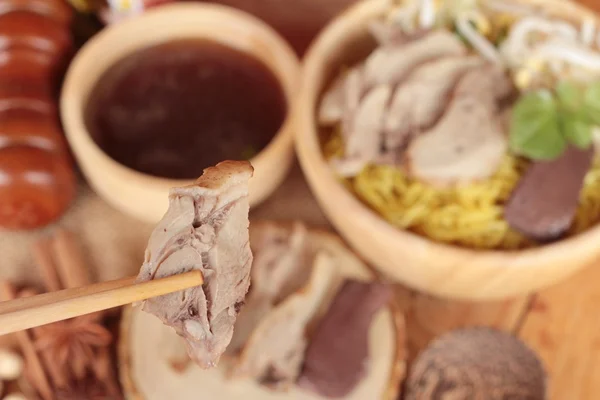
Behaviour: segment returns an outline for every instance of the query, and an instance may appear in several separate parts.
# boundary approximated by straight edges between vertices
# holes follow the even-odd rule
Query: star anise
[[[72,383],[68,388],[58,389],[55,395],[56,400],[119,400],[122,398],[120,395],[110,394],[109,393],[102,383],[92,378],[88,378]]]
[[[65,381],[76,381],[84,379],[88,371],[92,370],[96,351],[111,344],[112,336],[108,330],[96,321],[96,316],[84,316],[44,326],[41,330],[36,341],[36,348],[42,352],[47,352],[50,359],[55,360],[59,371],[66,377]]]

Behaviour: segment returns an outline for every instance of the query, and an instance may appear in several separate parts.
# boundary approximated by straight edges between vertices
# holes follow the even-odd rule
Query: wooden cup
[[[108,27],[90,40],[75,57],[67,73],[61,97],[61,117],[67,138],[83,172],[96,192],[108,202],[123,212],[148,222],[155,223],[163,216],[168,206],[168,192],[171,187],[193,184],[193,180],[179,180],[160,178],[144,174],[119,164],[103,152],[91,138],[84,122],[84,109],[89,96],[100,76],[117,61],[136,50],[175,39],[192,38],[213,40],[249,54],[264,62],[278,79],[287,101],[288,115],[281,128],[266,148],[250,160],[256,171],[250,182],[250,203],[253,207],[268,197],[280,184],[287,174],[293,160],[293,139],[291,117],[300,78],[300,70],[298,58],[288,44],[270,27],[256,18],[239,10],[219,5],[196,3],[174,3],[149,10],[141,15]]]

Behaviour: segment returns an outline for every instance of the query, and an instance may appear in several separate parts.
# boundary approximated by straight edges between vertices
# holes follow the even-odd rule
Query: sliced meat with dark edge
[[[392,290],[388,285],[381,283],[366,282],[346,280],[311,338],[305,357],[305,361],[298,385],[303,388],[314,392],[325,397],[340,398],[348,395],[366,374],[367,362],[369,354],[368,343],[369,331],[374,315],[389,302],[392,296]]]
[[[559,239],[570,229],[575,216],[584,179],[591,167],[594,153],[593,149],[583,150],[571,147],[555,160],[534,162],[524,174],[510,198],[505,208],[505,218],[512,228],[532,239],[543,242]]]

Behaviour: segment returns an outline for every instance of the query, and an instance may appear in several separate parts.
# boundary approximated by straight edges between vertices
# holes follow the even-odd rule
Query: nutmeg
[[[6,381],[10,381],[18,379],[22,375],[23,371],[24,363],[23,358],[18,354],[12,351],[4,349],[0,349],[0,380]]]
[[[69,25],[73,17],[73,12],[65,0],[2,0],[0,3],[0,14],[4,14],[15,11],[29,11],[49,17],[64,25]]]
[[[26,47],[50,53],[57,59],[61,59],[71,51],[72,43],[71,37],[69,31],[61,24],[51,18],[44,15],[33,12],[25,11],[12,11],[7,13],[0,15],[0,51],[11,48]]]
[[[486,328],[471,328],[454,331],[442,336],[436,340],[418,356],[410,371],[406,387],[406,400],[436,400],[445,398],[452,399],[488,400],[520,399],[546,400],[546,375],[542,365],[536,354],[517,338],[497,330]]]
[[[0,111],[0,148],[23,145],[35,147],[49,151],[59,153],[67,153],[67,145],[63,134],[60,128],[60,124],[57,116],[44,113],[35,110],[27,109],[11,109]]]
[[[62,215],[73,199],[76,192],[76,183],[74,173],[67,159],[63,156],[30,146],[12,146],[0,149],[0,177],[6,177],[0,180],[0,226],[11,229],[29,229],[38,227],[52,222]]]

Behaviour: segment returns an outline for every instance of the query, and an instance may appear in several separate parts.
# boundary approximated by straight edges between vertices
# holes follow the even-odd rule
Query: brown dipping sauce
[[[93,91],[85,111],[86,124],[94,141],[112,158],[122,164],[143,173],[174,179],[194,179],[201,175],[204,168],[227,159],[249,159],[265,147],[280,128],[286,116],[286,101],[282,90],[274,74],[260,61],[244,53],[212,41],[193,39],[182,39],[139,50],[119,61],[102,75]]]

